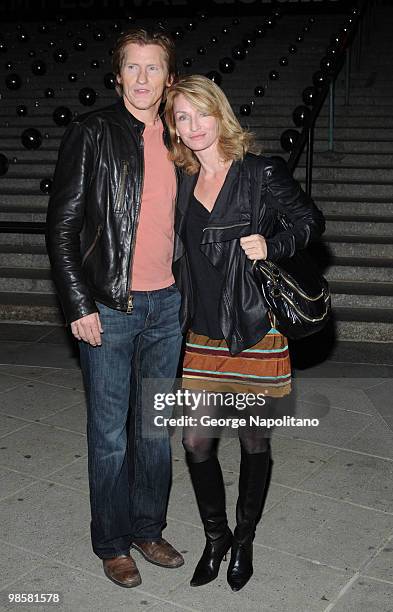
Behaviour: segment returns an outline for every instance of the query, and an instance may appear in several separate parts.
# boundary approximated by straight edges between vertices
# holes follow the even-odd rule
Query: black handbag
[[[321,274],[307,251],[303,249],[295,252],[293,256],[284,258],[277,263],[266,260],[255,260],[252,267],[254,276],[259,288],[273,318],[272,323],[274,327],[284,335],[292,339],[300,339],[320,331],[327,322],[331,313],[331,302],[328,282]],[[251,189],[252,234],[258,233],[259,209],[262,191],[261,167],[254,177],[258,188],[255,194]],[[278,231],[284,231],[290,229],[292,225],[288,218],[277,208]]]

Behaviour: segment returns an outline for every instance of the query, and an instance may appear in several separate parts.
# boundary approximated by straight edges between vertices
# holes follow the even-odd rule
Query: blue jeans
[[[134,307],[132,315],[97,304],[103,329],[102,346],[93,347],[84,342],[79,342],[81,362],[87,396],[88,411],[87,416],[88,461],[91,513],[91,538],[94,552],[101,558],[108,558],[128,553],[132,541],[158,541],[165,526],[167,504],[171,474],[170,440],[166,427],[159,438],[142,435],[142,379],[147,378],[175,379],[177,370],[182,339],[179,322],[180,292],[173,286],[164,289],[146,292],[134,292]]]

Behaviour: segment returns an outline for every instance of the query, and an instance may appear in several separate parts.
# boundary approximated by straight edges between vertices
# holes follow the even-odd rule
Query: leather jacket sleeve
[[[280,231],[272,237],[266,238],[267,248],[267,260],[277,261],[283,258],[292,256],[296,250],[306,248],[309,242],[319,237],[325,231],[325,223],[323,215],[311,199],[303,190],[298,182],[294,179],[289,171],[285,160],[279,157],[273,157],[269,159],[269,163],[265,170],[266,181],[264,195],[267,207],[275,209],[284,214],[293,227],[284,231]]]
[[[97,312],[97,308],[91,296],[83,274],[81,257],[80,236],[84,221],[84,214],[89,185],[93,175],[95,162],[95,147],[90,134],[84,126],[77,122],[73,122],[68,128],[63,138],[60,148],[47,215],[46,244],[52,268],[52,274],[64,312],[67,324],[93,312]]]

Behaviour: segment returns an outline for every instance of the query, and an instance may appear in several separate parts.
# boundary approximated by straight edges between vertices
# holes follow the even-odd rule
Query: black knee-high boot
[[[221,562],[232,545],[232,533],[228,526],[225,503],[225,489],[221,469],[217,456],[213,455],[208,460],[196,463],[187,460],[200,514],[203,523],[206,539],[206,545],[190,582],[191,586],[199,586],[209,583],[217,577]]]
[[[256,525],[260,517],[270,460],[270,451],[248,454],[241,445],[241,458],[239,482],[239,495],[236,508],[236,526],[233,539],[230,562],[227,573],[227,580],[233,591],[238,591],[244,586],[253,574],[252,549]]]

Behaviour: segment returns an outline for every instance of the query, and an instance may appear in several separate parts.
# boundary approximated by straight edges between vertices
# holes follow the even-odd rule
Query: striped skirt
[[[216,340],[190,331],[187,336],[183,367],[182,388],[218,392],[263,394],[268,397],[282,397],[289,394],[291,390],[291,367],[287,339],[273,327],[257,344],[231,357],[225,339]]]

